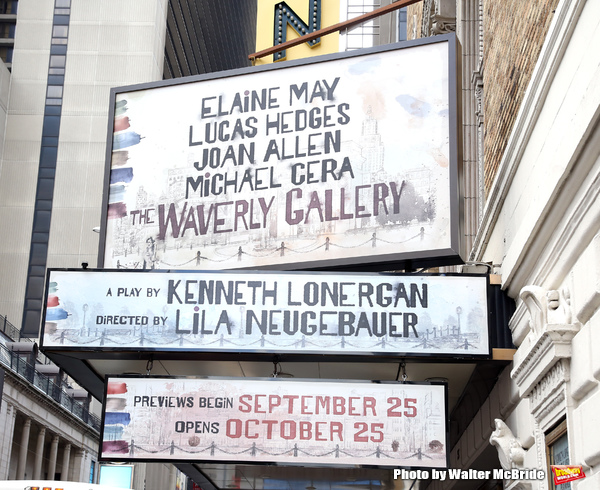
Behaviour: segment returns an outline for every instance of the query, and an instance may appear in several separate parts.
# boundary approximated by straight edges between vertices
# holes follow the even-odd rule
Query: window
[[[89,478],[89,483],[93,484],[94,482],[95,472],[96,462],[92,460],[91,462]]]
[[[407,12],[409,8],[405,7],[398,10],[398,41],[405,41],[408,39],[407,34]]]
[[[54,55],[50,57],[50,67],[55,68],[65,68],[66,56],[62,55]]]
[[[570,465],[567,427],[566,420],[564,420],[546,435],[546,449],[548,464],[547,470],[549,482],[549,488],[553,490],[571,490],[571,483],[564,483],[558,486],[554,485],[553,478],[550,466],[553,465]]]
[[[47,89],[47,97],[54,98],[61,98],[62,96],[63,87],[62,86],[50,85]]]
[[[63,25],[53,26],[53,37],[60,38],[66,38],[68,33],[68,26]]]
[[[6,63],[12,63],[13,51],[13,47],[0,47],[0,58]]]
[[[44,117],[43,128],[42,132],[43,136],[59,136],[60,122],[60,116],[56,115],[45,115]]]
[[[47,89],[46,102],[47,105],[61,105],[62,103],[63,86],[59,85],[48,85]]]
[[[68,25],[54,25],[52,35],[52,45],[67,45],[68,29]]]
[[[16,14],[17,12],[18,1],[0,1],[0,14]]]
[[[378,44],[377,39],[379,36],[379,18],[375,18],[349,30],[346,35],[346,49],[349,50],[371,47]],[[379,0],[347,0],[347,5],[346,14],[348,19],[355,18],[379,8],[381,4]]]
[[[13,23],[9,23],[4,22],[0,23],[0,38],[7,39],[14,39],[16,25]]]
[[[405,33],[402,39],[402,32],[406,33],[406,8],[403,8],[404,16],[395,11],[382,16],[376,17],[366,22],[345,31],[340,31],[340,51],[344,51],[381,45],[407,39]],[[355,18],[390,4],[393,0],[341,0],[340,5],[340,21]],[[404,19],[404,28],[402,28],[402,19]]]

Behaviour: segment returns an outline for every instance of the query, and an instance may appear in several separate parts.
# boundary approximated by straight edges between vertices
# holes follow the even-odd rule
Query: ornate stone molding
[[[525,450],[509,428],[503,420],[497,418],[495,421],[495,429],[492,433],[489,440],[491,444],[497,448],[499,460],[502,467],[505,470],[522,467],[525,455]]]
[[[525,450],[521,444],[503,420],[499,419],[495,419],[495,425],[496,429],[491,435],[489,440],[491,445],[495,446],[497,450],[499,459],[502,469],[507,470],[523,468],[523,464],[525,459]],[[504,480],[504,488],[514,490],[521,489],[523,490],[531,488],[531,483],[513,480]]]
[[[547,325],[547,329],[526,353],[516,352],[513,360],[515,366],[511,372],[511,376],[518,385],[521,398],[527,396],[531,393],[535,386],[560,359],[568,359],[571,355],[571,341],[580,328],[574,325]]]
[[[478,36],[478,64],[480,68],[483,62],[483,52],[484,48],[483,41],[484,37],[483,22],[483,14],[484,10],[483,5],[483,0],[478,0],[477,9],[477,14]],[[479,67],[477,71],[483,72]]]
[[[567,290],[547,290],[538,286],[527,286],[521,290],[520,297],[528,312],[528,316],[522,312],[514,317],[520,325],[511,325],[511,330],[521,329],[523,340],[514,357],[514,366],[510,377],[515,380],[521,397],[532,396],[532,407],[538,421],[554,407],[560,403],[559,397],[564,397],[564,393],[556,389],[567,380],[567,361],[561,361],[571,357],[571,341],[579,330],[580,325],[572,322],[570,295]],[[550,401],[549,397],[558,398]]]
[[[569,369],[567,361],[560,359],[548,372],[533,389],[530,396],[531,408],[532,413],[536,421],[541,425],[545,427],[549,426],[553,420],[563,413],[566,401],[566,384],[569,379]]]
[[[423,7],[422,29],[422,37],[429,37],[433,35],[444,34],[456,31],[456,4],[454,0],[424,0]]]
[[[478,228],[481,223],[481,219],[483,215],[485,199],[484,170],[484,111],[483,98],[484,94],[482,61],[480,58],[477,70],[473,72],[471,80],[475,101],[476,134],[477,142],[477,160],[478,182]]]

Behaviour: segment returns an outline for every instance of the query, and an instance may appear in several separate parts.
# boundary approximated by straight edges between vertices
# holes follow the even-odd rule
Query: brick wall
[[[415,4],[408,6],[407,11],[407,37],[409,40],[419,38],[421,37],[421,26],[423,15],[423,1]],[[413,37],[413,32],[417,34]]]
[[[489,191],[503,154],[521,103],[553,15],[554,10],[559,0],[484,0],[484,70],[484,134],[485,190]]]

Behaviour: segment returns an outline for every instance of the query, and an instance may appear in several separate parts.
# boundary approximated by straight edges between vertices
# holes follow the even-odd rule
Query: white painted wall
[[[475,245],[477,259],[501,264],[503,286],[517,301],[517,311],[511,322],[514,341],[519,346],[509,379],[500,380],[517,390],[521,401],[503,419],[526,449],[525,468],[546,465],[544,434],[565,416],[567,421],[571,464],[583,464],[587,478],[572,487],[586,490],[600,487],[600,446],[598,442],[600,415],[600,362],[595,351],[600,342],[600,52],[590,47],[600,45],[600,3],[592,0],[562,0],[558,7],[484,211],[484,221]],[[544,482],[533,482],[532,488],[548,488]],[[533,293],[518,297],[525,286]]]

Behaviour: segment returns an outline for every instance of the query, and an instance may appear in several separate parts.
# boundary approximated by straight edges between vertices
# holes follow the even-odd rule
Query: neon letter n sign
[[[308,20],[306,22],[298,16],[294,10],[290,8],[286,2],[280,2],[275,5],[274,14],[274,46],[286,42],[287,26],[289,25],[301,36],[311,33],[321,28],[321,0],[309,0]],[[286,50],[275,53],[273,61],[280,61],[286,59]],[[320,38],[315,39],[306,43],[311,47],[314,47],[320,43]]]

